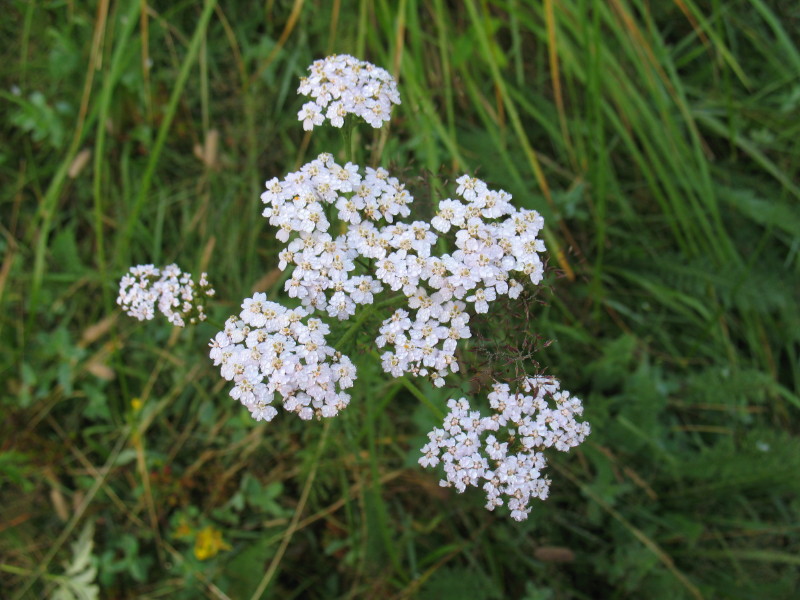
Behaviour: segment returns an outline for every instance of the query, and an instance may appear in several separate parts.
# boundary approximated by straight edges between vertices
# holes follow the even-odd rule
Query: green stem
[[[204,8],[188,49],[187,55],[183,61],[153,148],[145,171],[141,179],[140,187],[131,212],[127,220],[127,226],[121,238],[121,249],[118,255],[127,258],[128,250],[134,227],[139,223],[138,217],[148,196],[152,180],[172,123],[177,112],[178,105],[193,65],[198,56],[211,16],[216,5],[216,0],[206,0]]]
[[[251,600],[258,600],[263,596],[279,567],[288,546],[298,526],[299,520],[307,503],[311,489],[315,479],[322,454],[326,444],[331,421],[327,419],[324,424],[322,433],[314,456],[311,462],[311,467],[289,526],[285,531],[280,545],[265,574],[251,597]]]
[[[404,375],[397,378],[410,393],[430,410],[437,418],[444,419],[445,413],[443,412],[429,399],[425,395],[407,376]],[[375,349],[371,353],[376,359],[380,360],[380,356]]]
[[[216,320],[214,319],[206,318],[206,320],[202,323],[206,323],[211,325],[218,329],[218,331],[224,331],[225,327],[224,323],[220,323]]]
[[[372,313],[375,307],[374,305],[368,305],[361,313],[353,324],[348,329],[338,341],[335,348],[342,348],[356,334],[363,324]]]
[[[399,377],[399,379],[406,389],[428,408],[430,409],[437,418],[444,419],[445,413],[442,411],[426,397],[422,391],[406,376]]]
[[[398,295],[400,296],[395,296],[384,301],[374,305],[374,308],[378,309],[383,308],[397,304],[401,300],[407,300],[407,297],[403,295]]]
[[[368,305],[361,311],[356,320],[348,329],[338,341],[335,347],[340,350],[345,343],[350,341],[356,334],[364,323],[372,314],[376,310],[397,304],[399,300],[406,300],[405,296],[396,296],[379,303]]]
[[[0,564],[0,571],[10,573],[15,575],[28,576],[34,572],[31,570],[7,564]]]
[[[353,118],[348,118],[345,123],[342,130],[345,148],[345,154],[348,161],[355,163],[355,153],[353,145],[354,132],[356,124]]]
[[[35,245],[34,263],[28,308],[29,313],[28,322],[28,328],[32,327],[38,312],[39,297],[43,279],[50,232],[57,209],[59,198],[70,167],[77,153],[79,147],[97,116],[95,107],[90,108],[88,99],[84,108],[79,114],[74,136],[63,161],[54,176],[40,204],[38,214],[41,218],[41,226],[37,229],[31,228],[38,233]],[[124,47],[126,41],[130,36],[137,21],[136,16],[138,9],[138,3],[131,3],[132,8],[125,27],[121,30],[119,47]],[[90,58],[89,72],[85,84],[86,94],[91,88],[91,84],[94,79],[94,73],[98,58]],[[100,127],[106,125],[101,122]]]
[[[93,203],[94,228],[96,243],[96,262],[99,271],[104,304],[106,312],[112,312],[113,305],[108,286],[107,264],[105,248],[104,223],[104,210],[103,177],[105,172],[103,168],[107,163],[105,148],[107,129],[105,125],[108,119],[113,93],[123,73],[124,58],[128,56],[129,45],[128,41],[131,35],[138,17],[137,12],[142,6],[134,7],[133,13],[127,15],[126,26],[116,47],[113,54],[110,67],[104,79],[98,107],[98,124],[95,140],[92,189]]]

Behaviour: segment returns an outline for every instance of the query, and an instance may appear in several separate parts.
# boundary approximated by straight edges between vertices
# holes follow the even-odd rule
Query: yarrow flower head
[[[441,428],[436,428],[428,434],[429,441],[421,450],[423,455],[418,462],[424,467],[434,467],[442,462],[445,478],[439,482],[444,487],[455,487],[460,494],[469,486],[481,487],[486,493],[488,511],[507,503],[513,519],[521,521],[527,518],[531,510],[529,504],[534,498],[547,499],[551,481],[542,474],[547,464],[543,451],[550,446],[565,452],[581,443],[590,432],[590,424],[575,419],[583,413],[582,402],[565,391],[559,391],[559,381],[546,377],[525,378],[521,390],[512,393],[508,384],[497,383],[488,397],[493,414],[487,417],[472,409],[466,398],[448,401],[449,412],[445,417]]]
[[[266,205],[263,214],[279,230],[276,237],[288,245],[279,255],[279,269],[294,268],[284,288],[290,297],[299,299],[308,310],[326,311],[329,316],[344,320],[354,315],[358,305],[372,304],[374,295],[384,290],[379,280],[370,274],[356,274],[356,260],[386,255],[386,245],[377,226],[381,221],[392,222],[395,217],[410,215],[409,205],[413,199],[401,183],[382,168],[361,170],[350,162],[341,167],[330,154],[322,154],[282,180],[274,178],[266,183],[267,190],[260,196]],[[334,238],[330,233],[329,213],[335,213],[348,230]]]
[[[206,273],[202,273],[197,285],[188,273],[183,273],[175,263],[161,269],[155,267],[151,264],[135,266],[121,279],[117,304],[121,306],[127,314],[140,320],[150,320],[154,318],[156,306],[173,325],[184,327],[186,322],[195,323],[206,319],[204,301],[215,294],[208,281]]]
[[[298,92],[306,96],[310,96],[313,100],[304,104],[297,117],[303,124],[304,130],[309,131],[328,120],[334,127],[343,127],[345,115],[351,114],[361,117],[374,128],[378,128],[389,121],[392,104],[400,104],[400,98],[395,80],[387,71],[368,62],[362,61],[348,55],[332,55],[314,62],[309,68],[310,76],[302,78]]]
[[[268,300],[263,292],[243,300],[241,308],[210,341],[210,357],[224,379],[233,383],[230,396],[245,406],[256,421],[271,421],[278,414],[277,404],[305,420],[334,417],[347,406],[357,373],[353,362],[326,342],[332,325],[355,316],[360,306],[369,305],[338,339],[342,347],[372,321],[382,369],[396,378],[407,374],[429,378],[437,387],[445,386],[445,378],[463,370],[457,359],[459,340],[471,338],[470,314],[488,313],[491,304],[503,296],[518,299],[527,280],[535,286],[543,279],[545,245],[539,237],[544,221],[536,211],[513,207],[511,195],[467,174],[457,178],[456,198],[441,199],[433,219],[409,221],[413,198],[404,185],[384,168],[363,168],[351,162],[337,165],[332,154],[324,153],[294,172],[266,182],[263,216],[277,229],[276,238],[285,245],[278,256],[280,270],[291,269],[283,290],[301,306],[292,309]],[[582,415],[583,405],[549,377],[526,377],[514,388],[497,382],[487,398],[493,414],[485,416],[464,398],[450,400],[442,426],[431,431],[419,462],[423,467],[443,466],[441,485],[462,492],[471,485],[485,490],[488,510],[505,504],[518,522],[527,518],[533,498],[545,499],[549,492],[544,451],[550,447],[565,452],[583,442],[591,427],[575,418]],[[335,55],[313,62],[297,91],[310,98],[297,115],[307,132],[327,121],[341,129],[347,116],[356,115],[377,129],[389,120],[392,105],[401,104],[396,81],[386,70],[348,55]],[[163,269],[140,264],[122,278],[118,302],[130,316],[152,320],[157,307],[176,326],[205,319],[203,300],[214,294],[203,273],[197,285],[174,264]],[[373,321],[368,320],[378,308],[390,309]],[[443,250],[445,235],[451,248],[447,254]],[[376,301],[375,296],[385,293],[389,298]]]
[[[301,419],[307,420],[313,417],[334,417],[349,404],[350,396],[342,390],[352,387],[357,372],[350,359],[327,345],[326,338],[330,328],[319,319],[310,318],[302,322],[309,313],[302,308],[289,309],[267,300],[265,294],[258,293],[243,302],[241,313],[226,320],[225,328],[210,341],[210,356],[215,366],[219,366],[223,378],[236,384],[229,394],[247,407],[256,420],[270,421],[278,414],[272,403],[276,392],[282,397],[284,409],[297,413]]]
[[[527,275],[535,285],[541,280],[544,265],[537,254],[545,249],[538,235],[544,221],[536,211],[516,209],[511,203],[511,195],[502,190],[491,190],[483,181],[464,175],[457,180],[460,200],[444,199],[432,221],[396,222],[396,218],[409,216],[413,198],[399,181],[382,168],[364,170],[353,164],[338,165],[330,154],[324,154],[282,179],[274,178],[268,181],[261,200],[267,205],[262,214],[278,229],[277,238],[288,245],[280,254],[279,269],[294,268],[284,287],[290,297],[298,299],[308,311],[324,311],[342,321],[355,315],[358,305],[373,303],[373,296],[387,289],[404,294],[407,306],[385,320],[375,343],[385,349],[381,357],[383,370],[397,377],[406,373],[430,378],[436,386],[444,386],[446,376],[460,370],[455,354],[458,340],[471,337],[468,308],[478,313],[488,313],[490,303],[502,296],[519,297],[523,285],[511,276],[515,272]],[[433,255],[439,233],[454,232],[456,250],[451,254]],[[332,238],[331,214],[339,217],[341,234]],[[365,261],[372,261],[365,273],[358,270]]]
[[[505,295],[515,300],[523,290],[522,284],[511,276],[515,271],[528,276],[534,285],[541,281],[544,266],[537,253],[544,251],[544,244],[537,236],[543,225],[543,219],[536,211],[516,209],[511,203],[511,195],[502,190],[493,191],[481,180],[465,175],[458,179],[457,193],[464,201],[447,199],[440,202],[438,211],[431,223],[415,222],[410,225],[399,224],[380,230],[387,256],[378,256],[376,277],[395,291],[400,290],[408,297],[408,309],[415,311],[413,317],[406,310],[399,310],[383,323],[376,345],[389,347],[381,357],[384,370],[397,377],[405,373],[430,377],[436,386],[444,386],[444,376],[460,370],[454,354],[458,340],[471,337],[468,308],[473,308],[475,313],[487,313],[490,303]],[[455,252],[432,256],[433,246],[438,238],[433,229],[442,233],[455,232]]]

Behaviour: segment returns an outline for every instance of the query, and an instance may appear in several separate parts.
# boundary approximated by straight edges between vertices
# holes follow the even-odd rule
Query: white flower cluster
[[[590,432],[590,424],[577,422],[575,417],[582,415],[583,407],[579,399],[570,397],[569,391],[559,391],[559,381],[546,377],[532,377],[524,380],[521,391],[511,393],[508,384],[496,384],[488,397],[493,413],[489,418],[472,409],[466,399],[448,400],[449,413],[445,417],[441,428],[436,428],[428,434],[429,442],[422,448],[419,463],[424,467],[433,467],[442,462],[446,478],[439,483],[444,487],[455,487],[458,492],[464,492],[467,486],[482,487],[486,494],[488,511],[502,505],[504,495],[513,519],[520,521],[525,520],[530,512],[529,502],[534,498],[547,499],[551,481],[542,474],[547,464],[543,452],[549,446],[565,452],[581,443]]]
[[[301,320],[310,314],[302,308],[292,310],[267,300],[265,294],[258,293],[243,302],[239,317],[232,316],[226,322],[224,330],[210,341],[210,356],[224,378],[236,384],[229,394],[247,407],[256,420],[272,421],[278,411],[271,405],[276,391],[282,396],[284,410],[297,413],[301,419],[308,420],[314,416],[332,417],[349,404],[350,396],[342,390],[352,387],[357,372],[350,359],[327,345],[326,338],[330,327],[318,319],[310,318],[304,324]]]
[[[391,251],[377,262],[376,276],[393,290],[402,290],[408,299],[408,308],[417,311],[412,321],[402,308],[384,322],[376,342],[379,347],[386,345],[392,347],[382,355],[382,365],[385,371],[397,376],[407,373],[431,377],[435,385],[442,387],[446,374],[460,370],[454,354],[458,340],[471,337],[465,303],[472,303],[476,313],[488,313],[489,303],[502,294],[517,299],[523,286],[509,274],[518,271],[530,277],[532,283],[539,283],[543,275],[543,265],[537,253],[544,251],[544,243],[536,237],[544,224],[537,211],[517,210],[510,202],[511,196],[505,192],[491,190],[480,180],[464,175],[458,179],[457,193],[465,202],[449,199],[440,202],[437,214],[430,223],[443,234],[455,228],[455,252],[437,257],[430,254],[437,237],[426,223],[401,224],[381,230],[385,243]]]
[[[324,311],[342,321],[354,315],[357,305],[373,303],[373,295],[387,287],[406,296],[408,310],[400,309],[384,321],[376,341],[379,348],[388,347],[381,357],[384,370],[398,377],[404,373],[430,377],[439,387],[447,374],[460,370],[454,354],[458,340],[471,337],[466,303],[471,303],[476,313],[487,313],[490,302],[505,294],[517,298],[523,286],[509,275],[516,271],[539,283],[544,269],[538,253],[544,251],[543,243],[537,236],[544,223],[537,211],[515,209],[507,192],[490,190],[483,181],[464,175],[457,180],[459,200],[443,200],[433,221],[395,222],[396,217],[408,217],[413,199],[405,187],[383,169],[366,169],[364,176],[352,162],[340,167],[330,154],[323,154],[282,180],[275,178],[268,181],[261,200],[267,205],[263,213],[278,230],[277,238],[288,245],[280,254],[280,269],[295,268],[284,286],[289,296],[300,300],[307,309]],[[445,234],[454,228],[456,250],[451,254],[431,255],[438,238],[433,228]],[[328,214],[335,211],[345,231],[333,239]],[[358,261],[373,261],[367,273],[356,274]]]
[[[342,128],[346,114],[353,114],[362,118],[375,129],[389,121],[392,104],[400,104],[400,98],[395,80],[387,71],[372,64],[347,55],[333,55],[313,62],[309,69],[310,75],[302,79],[297,92],[314,99],[304,104],[298,115],[298,119],[302,121],[304,130],[309,131],[328,120],[333,126]]]
[[[205,310],[202,303],[205,298],[213,296],[215,292],[208,282],[206,273],[202,273],[199,281],[196,285],[190,275],[182,272],[174,263],[160,270],[151,264],[134,266],[121,278],[117,304],[121,306],[127,314],[140,320],[150,320],[154,318],[156,305],[174,326],[185,327],[187,319],[190,323],[206,320]]]
[[[407,216],[412,198],[402,185],[384,169],[367,169],[363,177],[357,166],[348,163],[343,167],[335,163],[331,154],[321,154],[318,158],[303,166],[300,171],[290,174],[282,181],[274,178],[266,183],[267,191],[260,196],[267,206],[262,214],[279,230],[276,238],[286,243],[293,232],[298,234],[279,255],[279,268],[284,269],[291,265],[295,268],[285,286],[288,296],[297,298],[309,309],[327,311],[328,315],[343,320],[355,314],[356,305],[373,303],[373,295],[384,290],[379,282],[371,275],[354,275],[356,258],[384,253],[378,230],[373,223],[383,219],[391,223],[396,216]],[[341,221],[349,224],[348,232],[333,239],[329,233],[330,223],[326,215],[326,206],[332,205]]]
[[[407,372],[419,376],[430,376],[436,386],[444,386],[444,377],[451,372],[456,372],[460,369],[454,354],[458,340],[471,337],[471,333],[467,323],[470,316],[463,312],[466,305],[459,301],[449,301],[443,304],[438,304],[431,301],[418,309],[414,320],[410,320],[408,311],[399,309],[389,318],[383,322],[376,344],[380,349],[386,345],[392,347],[393,351],[385,351],[381,357],[383,370],[398,378]],[[411,299],[410,306],[421,306],[422,302],[414,302],[415,298],[431,299],[423,292]]]
[[[525,277],[537,285],[543,277],[542,217],[535,211],[515,208],[508,192],[491,190],[482,180],[465,175],[457,179],[456,199],[442,199],[432,220],[404,222],[411,214],[412,195],[383,168],[361,168],[352,162],[340,165],[326,152],[284,178],[267,180],[263,214],[278,231],[275,237],[285,245],[279,255],[279,269],[292,269],[284,290],[302,306],[290,309],[268,300],[263,292],[248,298],[210,342],[210,356],[223,378],[234,383],[230,396],[242,403],[256,420],[271,421],[277,414],[274,399],[278,393],[284,409],[305,419],[334,417],[348,405],[357,370],[349,358],[327,343],[330,327],[313,313],[344,321],[355,315],[357,306],[375,304],[375,295],[388,290],[394,295],[380,305],[396,307],[380,326],[376,340],[383,370],[396,378],[408,374],[430,378],[436,386],[444,386],[445,377],[460,370],[456,355],[458,341],[471,337],[470,313],[488,313],[490,303],[502,296],[519,298]],[[546,448],[566,451],[580,444],[591,431],[588,423],[576,421],[584,407],[550,377],[529,377],[513,392],[508,384],[496,383],[488,398],[493,414],[484,417],[464,398],[448,401],[449,412],[441,427],[430,432],[418,463],[427,468],[443,463],[445,478],[439,483],[463,493],[468,486],[483,487],[489,511],[506,503],[514,519],[521,521],[529,516],[531,499],[548,497],[550,481],[544,476]],[[388,121],[393,104],[401,104],[396,82],[387,71],[345,54],[314,61],[297,91],[311,98],[297,115],[307,132],[327,121],[341,128],[347,115],[360,116],[376,129]],[[206,319],[202,299],[214,294],[203,273],[197,285],[174,264],[162,269],[140,264],[121,279],[118,303],[133,317],[152,320],[156,306],[175,325]],[[452,253],[434,253],[440,234],[452,237]],[[349,339],[365,320],[360,318],[341,339]]]
[[[465,202],[448,199],[439,203],[439,209],[432,222],[433,227],[444,233],[455,227],[457,251],[450,257],[446,256],[448,270],[457,276],[450,280],[455,296],[460,299],[465,292],[472,294],[465,299],[474,303],[476,312],[485,313],[488,309],[488,302],[505,293],[516,299],[522,290],[521,284],[508,276],[513,272],[521,273],[530,278],[532,283],[538,284],[543,276],[543,264],[537,253],[545,251],[544,242],[537,237],[544,224],[543,218],[536,211],[516,208],[510,203],[512,196],[503,190],[493,191],[480,179],[464,175],[456,180],[459,185],[456,192]]]

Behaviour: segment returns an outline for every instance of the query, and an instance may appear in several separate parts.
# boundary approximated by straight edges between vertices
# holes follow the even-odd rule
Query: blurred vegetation
[[[800,440],[797,436],[800,399],[800,5],[776,0],[561,0],[169,2],[8,0],[1,23],[0,121],[0,365],[3,420],[0,426],[0,587],[9,598],[468,598],[792,598],[800,586]],[[551,462],[552,494],[522,525],[482,508],[481,493],[450,494],[414,462],[434,417],[396,382],[383,376],[368,352],[369,328],[357,343],[359,375],[351,407],[327,426],[286,416],[258,425],[230,397],[207,357],[206,341],[217,329],[210,323],[178,332],[157,321],[141,324],[121,315],[114,304],[118,279],[131,264],[176,262],[189,271],[207,270],[219,296],[213,317],[220,323],[255,288],[278,297],[276,243],[259,207],[263,180],[287,173],[320,152],[341,148],[337,131],[325,128],[305,135],[296,119],[298,79],[313,60],[332,52],[348,53],[386,67],[398,77],[403,101],[386,131],[361,135],[362,162],[379,161],[408,182],[423,212],[454,191],[452,180],[470,172],[545,215],[551,271],[530,323],[548,345],[535,358],[584,401],[594,433],[584,446]],[[521,321],[495,310],[488,324],[508,349],[519,343]],[[430,401],[442,406],[451,390],[425,389]]]

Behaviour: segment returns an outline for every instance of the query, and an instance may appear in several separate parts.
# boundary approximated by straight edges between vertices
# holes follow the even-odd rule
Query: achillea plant
[[[184,327],[187,320],[192,324],[206,319],[204,300],[211,297],[216,293],[207,280],[207,273],[202,273],[197,285],[190,275],[182,272],[175,263],[161,269],[155,267],[151,264],[134,266],[121,280],[117,302],[127,314],[140,320],[150,320],[154,318],[156,308],[175,326]]]
[[[304,104],[298,116],[305,130],[310,130],[328,120],[334,127],[343,127],[345,116],[352,114],[362,118],[373,127],[378,128],[390,120],[390,113],[393,104],[400,104],[400,98],[394,78],[385,70],[365,61],[361,61],[349,55],[334,55],[315,61],[309,68],[310,75],[302,79],[298,92],[303,95],[312,97],[313,100]]]
[[[546,462],[543,451],[550,446],[565,452],[583,442],[590,429],[588,423],[579,423],[574,419],[583,412],[581,401],[560,390],[558,380],[545,377],[531,377],[523,380],[521,389],[512,393],[508,384],[496,383],[488,398],[493,415],[487,417],[472,409],[466,398],[448,401],[449,412],[445,417],[441,428],[436,428],[428,434],[430,442],[422,448],[423,455],[418,462],[424,467],[433,467],[442,461],[445,477],[439,484],[463,492],[467,486],[481,487],[487,493],[487,510],[503,505],[502,495],[506,496],[512,519],[525,520],[530,512],[529,501],[534,498],[546,499],[551,481],[542,475]]]
[[[341,390],[352,387],[356,375],[355,368],[349,358],[327,345],[328,325],[316,318],[309,318],[304,324],[301,320],[310,313],[302,308],[290,309],[266,300],[265,294],[261,293],[245,300],[239,318],[232,317],[226,322],[225,329],[212,339],[210,355],[215,365],[221,366],[221,376],[236,384],[229,394],[248,408],[255,419],[270,421],[277,415],[277,410],[271,405],[276,391],[282,397],[284,408],[306,420],[316,417],[332,417],[349,404],[350,396]]]
[[[279,256],[279,269],[291,269],[284,292],[300,306],[292,309],[271,301],[262,292],[242,301],[241,309],[210,342],[210,357],[224,379],[234,382],[229,396],[242,403],[256,420],[270,421],[278,415],[276,404],[304,419],[333,417],[348,406],[358,370],[352,360],[329,343],[330,326],[324,320],[347,321],[363,311],[387,311],[374,339],[382,369],[391,377],[424,377],[440,388],[450,378],[471,376],[458,359],[459,341],[472,337],[469,315],[487,313],[491,304],[503,296],[516,301],[526,285],[539,285],[543,276],[542,217],[535,211],[513,207],[511,195],[466,174],[457,179],[456,199],[442,199],[432,220],[407,222],[414,198],[402,183],[385,169],[338,163],[326,152],[281,179],[270,178],[261,197],[269,223],[277,229],[276,238],[285,245]],[[530,374],[513,382],[495,381],[488,399],[491,416],[485,416],[464,398],[450,400],[442,426],[431,431],[419,462],[424,468],[442,464],[445,478],[440,483],[463,493],[468,486],[483,488],[489,510],[507,503],[513,519],[527,519],[533,498],[546,499],[551,481],[544,476],[546,448],[567,451],[581,443],[590,432],[589,424],[576,421],[584,407],[554,379]],[[297,115],[307,131],[328,121],[339,128],[351,114],[378,128],[388,121],[392,105],[400,103],[396,82],[384,69],[342,54],[313,62],[298,91],[312,98]],[[119,302],[132,317],[152,319],[156,305],[177,326],[205,317],[202,299],[213,294],[203,274],[197,287],[173,265],[160,271],[151,265],[135,267],[121,281]],[[453,252],[439,252],[441,237],[450,242]],[[354,334],[362,320],[357,320],[338,343]]]

